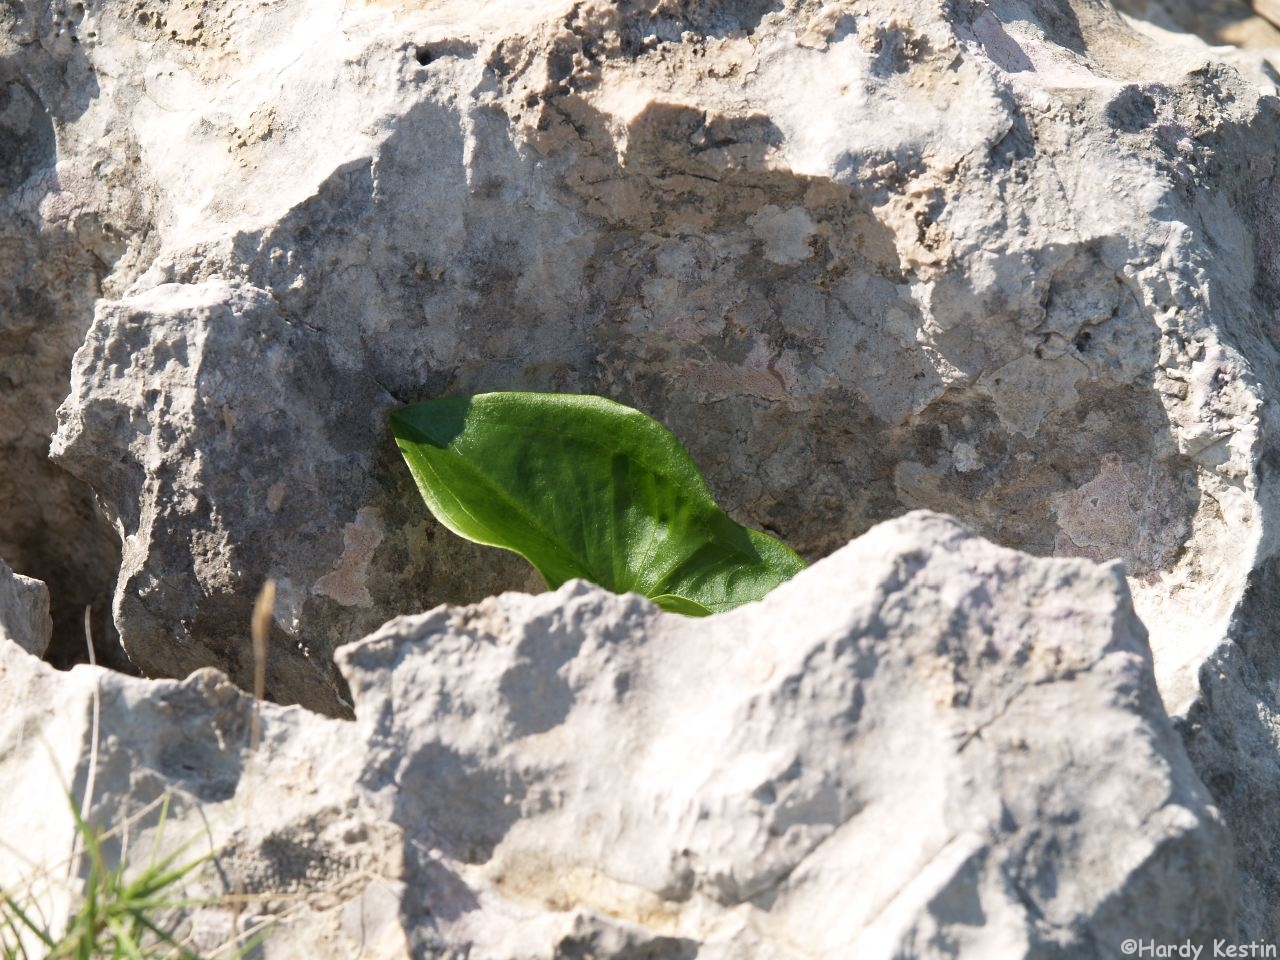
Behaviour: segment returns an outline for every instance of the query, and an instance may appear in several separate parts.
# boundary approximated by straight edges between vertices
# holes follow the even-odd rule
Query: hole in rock
[[[119,540],[97,508],[87,486],[48,460],[49,441],[56,424],[55,410],[68,390],[71,357],[87,329],[92,300],[83,313],[69,315],[47,299],[22,290],[0,289],[0,313],[8,322],[0,327],[0,489],[0,556],[15,572],[44,581],[49,589],[54,636],[45,659],[61,669],[88,660],[84,632],[84,610],[89,606],[97,661],[114,669],[134,672],[120,644],[110,614],[112,592],[121,561]],[[0,252],[0,271],[8,271],[10,258]]]
[[[121,646],[111,615],[111,600],[116,571],[119,567],[119,547],[112,536],[109,543],[95,528],[92,521],[88,521],[80,537],[83,551],[75,556],[60,556],[39,546],[11,551],[16,559],[11,565],[16,571],[42,580],[48,585],[53,626],[52,641],[44,658],[58,669],[67,669],[79,663],[88,662],[85,634],[84,608],[90,608],[90,622],[96,660],[100,665],[122,672],[138,674]],[[68,504],[69,509],[76,510],[78,505]]]
[[[432,42],[416,44],[413,48],[414,59],[421,66],[427,66],[441,59],[449,57],[470,58],[476,53],[476,47],[472,44],[459,40],[446,39]]]
[[[56,406],[67,389],[70,352],[52,350],[48,343],[30,346],[28,350],[14,349],[12,331],[0,331],[0,384],[12,385],[9,367],[13,358],[26,354],[39,361],[39,369],[50,376],[45,383],[25,383],[18,389],[5,389],[0,404],[0,435],[10,437],[19,428],[17,440],[0,443],[0,514],[5,521],[0,531],[0,557],[17,573],[44,581],[49,589],[54,635],[45,659],[62,670],[88,660],[84,630],[84,608],[91,607],[91,626],[97,662],[113,669],[136,673],[121,647],[110,615],[112,592],[121,561],[119,541],[97,509],[87,486],[47,460],[48,442],[54,428]],[[49,341],[72,339],[50,336]]]

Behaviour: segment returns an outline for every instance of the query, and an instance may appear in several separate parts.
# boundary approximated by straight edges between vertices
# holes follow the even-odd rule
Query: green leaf
[[[651,598],[654,603],[662,609],[671,612],[679,613],[689,616],[706,616],[712,614],[712,610],[693,600],[672,594],[662,594]]]
[[[393,411],[390,418],[395,439],[430,510],[442,524],[466,539],[516,552],[532,562],[552,590],[571,578],[584,578],[616,592],[636,592],[651,598],[664,609],[695,616],[723,611],[759,599],[806,566],[799,556],[775,539],[737,524],[718,507],[697,467],[672,432],[635,409],[595,396],[527,393],[492,393],[427,401]]]

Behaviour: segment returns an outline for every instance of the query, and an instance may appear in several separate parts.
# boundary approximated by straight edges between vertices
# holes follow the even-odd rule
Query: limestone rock
[[[51,638],[52,624],[49,613],[49,599],[47,587],[42,582],[14,574],[4,562],[0,560],[0,640],[10,640],[29,653],[38,657],[45,654]]]
[[[35,329],[50,337],[38,384],[0,411],[0,439],[34,464],[68,346],[87,328],[52,448],[57,462],[94,489],[124,546],[113,616],[138,668],[174,677],[213,664],[248,684],[247,610],[266,576],[281,583],[270,696],[340,716],[351,709],[334,651],[393,615],[531,584],[518,560],[461,544],[429,520],[398,461],[382,416],[393,404],[456,391],[535,389],[603,393],[654,414],[683,438],[731,514],[818,558],[879,522],[917,506],[952,513],[995,541],[1036,554],[1124,561],[1137,610],[1150,628],[1157,686],[1238,841],[1246,938],[1280,936],[1280,839],[1279,664],[1270,587],[1280,576],[1275,485],[1280,272],[1275,31],[1253,22],[1246,49],[1222,48],[1222,4],[1086,0],[778,0],[540,0],[532,3],[387,0],[104,1],[83,7],[59,1],[5,8],[5,129],[31,132],[0,166],[12,185],[4,293],[20,334],[0,341],[7,376]],[[25,475],[0,482],[0,508],[37,489],[47,516],[67,497]],[[69,570],[86,497],[48,549]],[[21,306],[46,284],[63,299],[47,310]],[[39,521],[24,518],[20,545],[38,543]]]
[[[310,660],[274,685],[273,696],[340,713],[345,695],[330,674],[333,649],[396,613],[530,583],[523,566],[444,536],[414,501],[382,420],[395,402],[450,392],[514,388],[596,391],[644,408],[682,436],[731,512],[817,558],[875,522],[919,506],[954,512],[1001,542],[1038,553],[1124,559],[1155,640],[1161,688],[1178,711],[1195,698],[1197,670],[1225,633],[1261,546],[1263,507],[1252,472],[1271,442],[1259,419],[1272,381],[1263,317],[1275,281],[1268,250],[1246,244],[1272,221],[1268,144],[1278,129],[1261,66],[1147,31],[1101,4],[822,4],[540,3],[509,10],[302,1],[283,7],[236,2],[183,13],[105,2],[68,27],[100,91],[68,127],[62,165],[83,172],[109,155],[136,157],[127,182],[146,201],[149,253],[99,306],[54,443],[55,459],[93,486],[117,522],[125,554],[114,610],[125,645],[144,670],[175,675],[214,662],[241,681],[245,610],[265,576],[284,582],[279,628]]]
[[[943,516],[919,513],[882,525],[780,588],[762,603],[704,621],[665,615],[637,596],[617,597],[578,581],[544,596],[510,595],[396,620],[338,654],[357,706],[355,724],[265,703],[261,752],[247,753],[252,704],[218,673],[202,670],[184,682],[146,682],[78,668],[69,676],[0,649],[0,770],[49,784],[34,743],[14,751],[15,730],[62,725],[54,762],[81,788],[87,779],[86,697],[100,683],[102,727],[93,808],[101,818],[123,817],[172,790],[167,838],[217,850],[217,873],[203,876],[195,896],[238,890],[254,904],[241,923],[275,920],[265,957],[364,957],[615,958],[1115,957],[1124,937],[1170,942],[1231,936],[1236,891],[1231,845],[1160,704],[1145,636],[1118,565],[1034,558],[989,544]],[[206,908],[189,919],[193,942],[213,946],[229,936],[229,912]],[[4,823],[26,823],[50,801],[32,789],[0,797]],[[67,823],[13,835],[20,848],[70,842]],[[150,851],[158,818],[155,809],[132,823],[131,849]]]
[[[1118,8],[1170,32],[1186,31],[1197,35],[1211,45],[1219,46],[1228,44],[1261,51],[1275,61],[1280,43],[1280,3],[1272,0],[1160,0],[1116,0]]]

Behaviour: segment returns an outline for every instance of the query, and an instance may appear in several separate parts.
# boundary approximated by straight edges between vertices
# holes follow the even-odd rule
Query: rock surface
[[[46,652],[51,638],[52,623],[49,613],[49,597],[46,585],[39,581],[14,574],[4,562],[0,560],[0,638],[11,641],[28,653],[41,658]]]
[[[1211,45],[1232,45],[1271,52],[1270,56],[1275,59],[1275,49],[1280,47],[1280,4],[1275,0],[1118,0],[1117,5],[1120,9],[1167,30],[1192,32]]]
[[[1280,681],[1276,486],[1280,247],[1278,32],[1233,0],[1065,0],[737,0],[540,0],[536,3],[393,0],[23,2],[0,11],[0,555],[51,584],[64,650],[79,644],[79,615],[115,574],[114,624],[138,669],[177,677],[213,664],[249,686],[248,609],[268,575],[280,582],[269,696],[340,716],[352,707],[334,652],[396,614],[533,584],[517,560],[460,543],[428,519],[391,444],[383,414],[396,403],[444,393],[513,388],[602,392],[658,416],[685,441],[729,511],[817,559],[878,522],[919,506],[950,512],[997,542],[1041,555],[1124,560],[1137,610],[1150,628],[1157,686],[1237,843],[1243,938],[1280,939]],[[80,344],[52,451],[65,474],[43,459],[75,345]],[[93,518],[87,485],[110,517],[122,550]]]
[[[66,395],[72,356],[90,325],[95,297],[117,290],[106,276],[125,250],[143,251],[147,225],[139,210],[140,194],[128,189],[110,189],[101,174],[120,168],[121,158],[99,150],[94,124],[104,111],[91,109],[99,90],[85,48],[68,43],[63,20],[75,18],[69,4],[12,3],[0,8],[0,462],[0,554],[19,572],[52,584],[57,641],[49,657],[63,664],[84,656],[83,608],[95,606],[94,634],[101,640],[98,659],[124,668],[108,613],[120,557],[117,539],[95,509],[91,489],[49,462],[48,451],[57,406]],[[85,157],[81,162],[64,163],[68,156]]]
[[[1262,62],[1126,20],[1104,3],[695,3],[381,4],[304,0],[167,7],[106,2],[61,21],[40,48],[71,50],[98,93],[73,117],[59,101],[61,202],[97,210],[103,183],[140,198],[111,287],[79,356],[54,447],[56,460],[95,488],[125,544],[114,614],[127,650],[145,671],[174,675],[215,663],[244,684],[243,631],[252,597],[269,574],[283,583],[277,624],[301,655],[272,685],[272,697],[340,714],[346,697],[331,667],[333,650],[396,613],[531,584],[516,560],[461,546],[428,520],[397,461],[382,415],[396,402],[451,392],[514,388],[599,392],[643,408],[678,432],[731,512],[817,558],[876,522],[917,506],[952,512],[1000,542],[1036,553],[1125,559],[1140,610],[1152,627],[1160,686],[1179,713],[1196,697],[1197,671],[1221,639],[1266,546],[1256,470],[1272,444],[1262,413],[1275,380],[1269,318],[1280,286],[1270,242],[1276,202],[1269,148],[1280,128]]]
[[[947,518],[920,512],[880,526],[752,606],[708,620],[683,619],[577,581],[544,596],[510,595],[396,620],[338,654],[357,706],[355,724],[266,703],[260,752],[247,752],[252,702],[213,670],[179,681],[147,682],[79,667],[67,675],[0,645],[0,771],[33,787],[0,794],[7,841],[38,863],[61,863],[71,842],[70,816],[58,817],[52,766],[81,792],[89,778],[89,695],[100,685],[101,728],[92,810],[109,824],[131,815],[131,850],[151,851],[159,813],[139,809],[172,790],[166,843],[217,851],[216,867],[192,893],[247,895],[242,925],[275,920],[264,957],[694,958],[1111,957],[1127,937],[1173,942],[1232,936],[1236,888],[1231,845],[1159,702],[1146,640],[1119,566],[1034,558],[989,544]],[[188,919],[193,943],[212,947],[229,938],[230,912],[205,908]],[[31,732],[59,728],[52,755]],[[13,881],[13,860],[0,860],[0,886]]]

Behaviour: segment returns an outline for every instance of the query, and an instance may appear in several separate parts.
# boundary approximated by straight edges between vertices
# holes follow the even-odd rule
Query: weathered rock
[[[45,654],[51,638],[52,624],[49,613],[49,599],[47,587],[42,582],[15,574],[0,559],[0,640],[9,639],[27,652],[38,657]]]
[[[1146,22],[1172,32],[1186,31],[1195,34],[1211,45],[1231,44],[1249,49],[1269,50],[1273,60],[1280,45],[1280,5],[1274,0],[1117,0],[1116,7]]]
[[[818,558],[878,521],[918,506],[954,513],[994,540],[1038,554],[1125,560],[1137,608],[1151,629],[1157,684],[1234,832],[1245,878],[1241,928],[1248,939],[1280,937],[1280,753],[1275,746],[1280,677],[1270,585],[1278,578],[1274,484],[1280,260],[1274,32],[1251,20],[1247,51],[1206,46],[1223,39],[1232,3],[1125,2],[1126,17],[1102,0],[865,0],[861,2],[648,0],[485,4],[292,0],[288,4],[109,1],[8,12],[7,69],[39,97],[55,134],[11,151],[25,250],[50,231],[102,252],[103,290],[53,445],[58,462],[93,486],[125,543],[114,611],[123,642],[141,669],[175,676],[214,663],[248,684],[247,610],[267,575],[281,582],[270,696],[336,714],[349,709],[333,652],[394,614],[529,583],[517,560],[461,544],[428,520],[398,462],[382,417],[396,401],[505,387],[609,394],[659,417],[683,438],[731,513]],[[99,274],[28,252],[22,290],[83,280],[48,323],[78,335]],[[73,557],[74,537],[57,535],[51,556]],[[55,392],[42,372],[33,410]]]
[[[109,615],[110,599],[119,564],[119,543],[95,509],[91,489],[48,461],[49,439],[56,425],[55,410],[66,394],[72,357],[92,320],[95,297],[120,293],[140,255],[150,251],[143,195],[121,170],[129,168],[127,157],[100,151],[98,123],[109,122],[106,111],[92,108],[97,91],[93,65],[84,46],[69,42],[68,31],[83,15],[83,5],[15,3],[0,8],[0,463],[0,552],[17,571],[52,584],[55,637],[50,659],[66,664],[84,656],[83,609],[92,604],[100,660],[126,669]],[[84,159],[61,164],[68,156]]]
[[[248,602],[267,574],[285,581],[279,624],[325,674],[334,649],[397,611],[481,595],[526,576],[510,558],[467,550],[427,521],[397,463],[381,416],[394,402],[447,392],[515,387],[603,392],[650,411],[682,435],[732,512],[817,557],[875,522],[917,505],[954,512],[1002,542],[1036,552],[1124,559],[1155,637],[1161,686],[1179,708],[1194,696],[1196,671],[1224,633],[1253,564],[1261,514],[1252,472],[1266,446],[1257,414],[1273,374],[1242,359],[1273,348],[1258,325],[1274,282],[1268,251],[1240,245],[1274,210],[1266,154],[1278,123],[1255,73],[1139,32],[1104,5],[766,4],[525,4],[517,15],[343,5],[342,29],[316,34],[339,10],[325,1],[275,8],[233,3],[192,16],[154,13],[105,3],[76,28],[112,66],[85,115],[108,135],[62,161],[77,170],[109,150],[140,156],[134,178],[151,199],[158,252],[121,298],[101,304],[54,444],[57,460],[96,486],[126,541],[115,611],[126,647],[144,668],[173,675],[215,661],[237,678]],[[274,696],[340,711],[341,691],[312,691],[304,668]],[[169,410],[179,389],[193,389],[186,420]]]
[[[919,513],[882,525],[754,605],[706,621],[663,615],[645,601],[573,582],[552,595],[514,595],[396,620],[338,655],[356,701],[356,724],[264,704],[261,752],[247,753],[252,702],[211,670],[181,682],[147,682],[78,668],[67,676],[12,651],[0,653],[0,772],[58,789],[39,762],[61,769],[81,791],[88,777],[88,696],[101,684],[101,731],[93,810],[110,822],[173,790],[166,843],[200,837],[192,856],[213,846],[218,867],[193,894],[242,893],[254,904],[242,921],[279,920],[265,956],[331,958],[433,956],[502,958],[1113,957],[1126,937],[1178,942],[1233,935],[1235,891],[1231,845],[1160,704],[1145,636],[1118,566],[1035,558],[991,545],[944,517]],[[0,819],[12,825],[47,816],[44,830],[8,834],[23,853],[46,857],[71,835],[46,793],[32,788],[0,796]],[[191,918],[194,942],[212,945],[228,937],[228,911],[208,909]],[[158,811],[131,825],[131,850],[151,851]],[[51,758],[21,732],[60,727]]]

